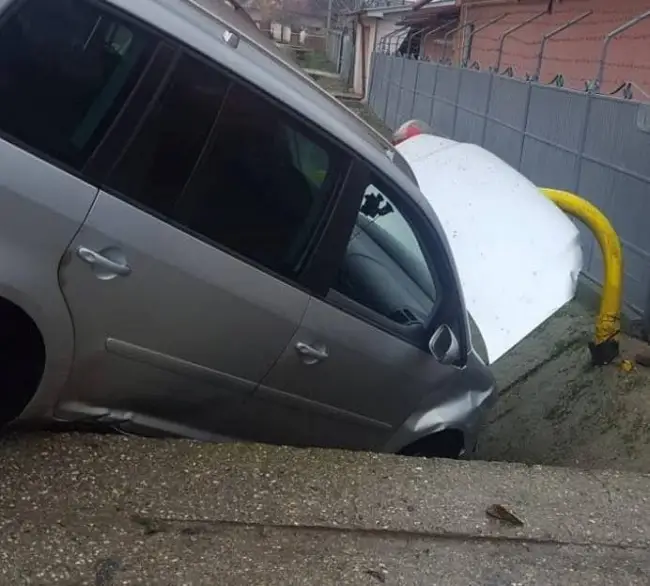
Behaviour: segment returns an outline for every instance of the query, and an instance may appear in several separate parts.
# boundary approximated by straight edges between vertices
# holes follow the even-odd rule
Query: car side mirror
[[[448,325],[443,324],[436,329],[430,340],[428,345],[431,353],[440,364],[449,365],[455,363],[460,359],[460,345],[454,333]]]

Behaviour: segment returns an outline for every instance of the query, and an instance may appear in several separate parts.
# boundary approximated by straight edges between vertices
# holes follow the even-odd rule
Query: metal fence
[[[329,61],[337,66],[337,72],[340,59],[342,40],[342,31],[338,30],[329,30],[326,34],[326,56]]]
[[[537,185],[576,192],[598,206],[610,219],[621,238],[625,253],[624,297],[627,304],[636,311],[650,315],[650,105],[532,83],[489,73],[374,53],[369,98],[370,107],[392,130],[408,119],[416,118],[428,122],[438,134],[460,141],[482,145],[520,171]],[[590,232],[578,222],[583,238],[586,276],[597,283],[602,283],[603,263],[599,248]]]
[[[331,29],[327,34],[326,53],[328,60],[336,66],[336,70],[339,74],[342,80],[347,84],[351,84],[352,79],[354,56],[354,42],[352,36],[348,30],[339,30]]]

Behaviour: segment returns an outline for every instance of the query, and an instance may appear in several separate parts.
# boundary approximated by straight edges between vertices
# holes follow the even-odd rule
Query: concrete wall
[[[630,307],[640,312],[646,310],[650,280],[650,105],[637,102],[525,82],[489,73],[375,53],[373,61],[369,106],[391,129],[414,117],[429,122],[437,133],[461,141],[479,144],[498,155],[538,185],[574,191],[596,204],[610,219],[622,240],[625,260],[624,295]],[[599,249],[590,233],[580,225],[584,240],[585,275],[597,283],[603,282],[603,262]]]
[[[596,77],[604,39],[607,34],[630,19],[650,9],[650,0],[562,0],[553,4],[553,11],[514,33],[505,41],[502,59],[501,71],[510,66],[514,68],[515,76],[521,78],[535,71],[541,40],[544,34],[590,9],[594,11],[590,17],[563,32],[548,43],[540,79],[547,83],[558,74],[563,74],[566,87],[583,90],[588,82]],[[604,76],[603,91],[610,92],[624,82],[632,81],[638,86],[634,98],[642,97],[642,91],[650,95],[650,18],[616,38],[611,44]],[[476,34],[472,43],[471,61],[477,60],[484,71],[497,63],[500,36],[507,30],[548,7],[548,0],[529,0],[521,3],[502,3],[478,6],[463,2],[461,16],[464,22],[475,22],[477,26],[507,12],[508,16],[498,23]]]
[[[376,44],[378,25],[379,20],[372,18],[360,18],[356,25],[355,50],[353,81],[353,91],[357,94],[367,98],[369,89],[370,72],[372,63],[372,54]]]

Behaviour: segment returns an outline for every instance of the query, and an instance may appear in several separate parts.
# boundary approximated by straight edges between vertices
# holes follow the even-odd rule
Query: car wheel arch
[[[49,293],[45,307],[36,301],[36,296],[5,282],[0,282],[0,303],[4,302],[15,306],[34,326],[43,342],[44,349],[43,368],[38,385],[21,415],[28,419],[52,416],[59,393],[66,381],[73,361],[74,349],[74,330],[72,320],[65,300],[57,285],[55,294]]]

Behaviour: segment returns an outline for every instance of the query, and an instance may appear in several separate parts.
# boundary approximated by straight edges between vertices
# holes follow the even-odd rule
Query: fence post
[[[491,106],[493,90],[493,82],[495,78],[495,72],[489,72],[490,77],[488,87],[488,95],[485,112],[484,113],[484,122],[482,130],[481,139],[479,146],[484,147],[486,138],[487,126],[489,119],[490,106]]]
[[[517,170],[521,172],[521,169],[523,161],[523,153],[525,146],[526,135],[527,131],[532,93],[532,82],[527,82],[527,98],[524,113],[524,125],[521,134],[521,143],[518,163],[517,166]]]
[[[596,79],[593,85],[595,90],[600,92],[604,74],[606,62],[609,46],[612,40],[617,36],[641,22],[649,18],[650,18],[650,9],[648,11],[632,19],[606,35],[603,46]]]
[[[440,64],[431,62],[432,66],[435,68],[435,72],[434,83],[432,90],[431,103],[430,114],[428,124],[433,128],[435,133],[434,117],[434,113],[436,98],[436,94]]]
[[[337,73],[341,74],[342,69],[343,55],[343,50],[344,46],[343,39],[343,33],[341,32],[338,36],[338,46],[337,69]]]
[[[421,62],[418,60],[416,63],[416,67],[414,83],[413,87],[411,104],[408,116],[408,119],[412,119],[414,113],[414,109],[415,101],[416,94]]]
[[[460,96],[463,71],[463,69],[460,68],[456,69],[458,75],[458,79],[456,96],[454,100],[454,114],[453,118],[451,134],[451,138],[454,139],[455,137],[456,126],[458,114],[459,109],[458,104]]]
[[[576,174],[573,192],[580,195],[579,189],[583,163],[586,140],[588,132],[589,120],[592,103],[594,98],[591,92],[586,92],[586,97],[585,116],[583,122],[583,126],[581,130],[580,142],[578,146],[578,159],[576,165]],[[591,265],[594,253],[594,242],[592,238],[590,249],[589,248],[586,261],[584,265],[588,269]]]
[[[398,90],[397,101],[395,111],[395,128],[391,128],[387,121],[386,122],[390,129],[394,131],[397,126],[397,118],[399,114],[399,110],[401,99],[403,79],[404,75],[405,63],[405,58],[395,56],[396,59],[400,58],[403,60],[401,69],[400,78],[398,86]]]
[[[375,73],[376,61],[376,52],[373,51],[371,54],[370,67],[369,77],[369,81],[367,89],[367,103],[371,110],[375,113],[373,101],[373,91],[375,83],[376,71]],[[366,100],[366,96],[362,96],[362,100]]]
[[[386,121],[389,93],[390,95],[391,74],[393,67],[393,63],[394,57],[390,55],[385,56],[389,61],[389,66],[387,69],[387,74],[385,79],[386,89],[385,95],[386,95],[384,102],[384,109],[382,119],[383,122],[386,123]]]

